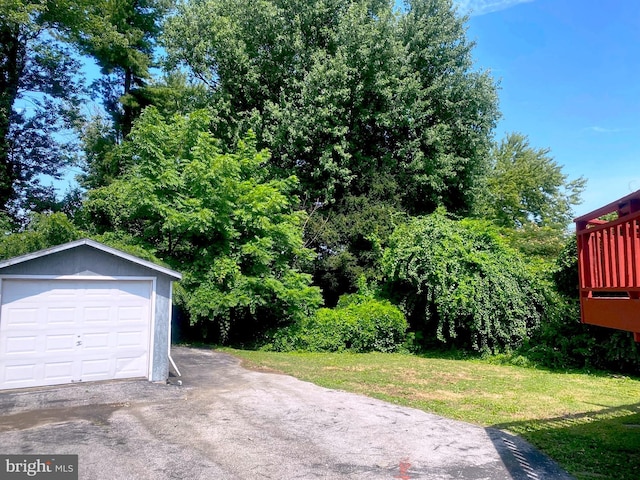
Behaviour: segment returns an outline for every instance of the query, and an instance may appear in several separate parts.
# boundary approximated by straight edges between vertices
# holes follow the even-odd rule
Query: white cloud
[[[518,4],[531,2],[535,0],[454,0],[454,3],[460,13],[464,14],[468,14],[471,16],[478,16],[512,7]]]
[[[616,133],[626,131],[629,129],[621,128],[606,128],[598,126],[592,126],[585,129],[586,130],[591,132],[600,133]]]

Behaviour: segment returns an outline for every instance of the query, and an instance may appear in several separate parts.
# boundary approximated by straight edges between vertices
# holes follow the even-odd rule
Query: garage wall
[[[74,248],[33,259],[29,261],[5,267],[0,270],[0,276],[11,275],[33,275],[40,276],[46,273],[47,276],[73,276],[120,277],[155,277],[155,327],[152,333],[154,349],[151,353],[153,358],[150,381],[163,381],[168,377],[169,367],[168,353],[171,304],[171,278],[157,271],[94,248],[87,245],[81,245]]]

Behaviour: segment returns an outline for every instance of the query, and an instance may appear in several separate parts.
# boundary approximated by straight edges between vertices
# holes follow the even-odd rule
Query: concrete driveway
[[[161,385],[139,380],[81,384],[0,393],[0,448],[3,454],[78,454],[80,480],[190,479],[367,479],[441,479],[534,480],[571,478],[547,458],[519,439],[503,432],[483,428],[353,394],[322,388],[287,376],[245,370],[234,357],[208,350],[173,348],[173,357],[181,370],[183,385]]]

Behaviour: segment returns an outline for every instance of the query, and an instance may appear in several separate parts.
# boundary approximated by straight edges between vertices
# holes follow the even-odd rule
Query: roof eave
[[[156,264],[93,240],[86,238],[81,239],[34,252],[8,259],[0,262],[0,269],[29,261],[49,255],[86,245],[150,269],[157,271],[175,279],[179,280],[183,277],[180,273],[165,267]]]

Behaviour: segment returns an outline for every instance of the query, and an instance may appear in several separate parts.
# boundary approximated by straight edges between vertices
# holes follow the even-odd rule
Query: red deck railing
[[[575,220],[577,233],[580,297],[582,323],[591,324],[634,332],[634,339],[640,342],[640,190]],[[607,220],[607,216],[614,217]]]

